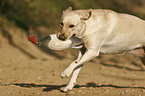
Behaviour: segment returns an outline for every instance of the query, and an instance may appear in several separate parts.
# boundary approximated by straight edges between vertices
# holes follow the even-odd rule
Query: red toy
[[[28,38],[28,40],[35,44],[38,44],[38,40],[37,40],[36,36],[32,35],[29,35]]]

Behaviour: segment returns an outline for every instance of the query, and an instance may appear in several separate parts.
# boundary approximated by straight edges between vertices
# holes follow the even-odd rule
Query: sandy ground
[[[73,90],[66,93],[64,93],[60,90],[68,83],[70,78],[62,78],[58,75],[77,57],[77,50],[72,49],[61,51],[60,52],[48,50],[48,53],[45,52],[38,47],[32,44],[27,40],[27,36],[24,34],[14,33],[18,35],[16,36],[12,35],[15,30],[13,30],[10,33],[13,37],[12,38],[13,41],[9,41],[0,34],[0,96],[121,96],[119,95],[126,96],[145,96],[145,75],[144,66],[137,57],[133,57],[128,55],[102,55],[96,58],[89,62],[87,62],[81,71],[77,80],[77,83]]]

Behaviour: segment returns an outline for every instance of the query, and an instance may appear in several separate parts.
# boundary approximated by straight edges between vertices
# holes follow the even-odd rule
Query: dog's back
[[[126,14],[122,14],[118,13],[117,16],[115,12],[116,22],[115,26],[111,35],[112,38],[110,38],[109,43],[112,44],[112,47],[115,47],[119,49],[126,50],[133,50],[133,49],[141,47],[145,45],[145,21],[137,17],[130,15]]]
[[[139,48],[145,45],[145,21],[139,18],[132,15],[131,15],[120,13],[115,12],[111,10],[95,9],[90,10],[93,11],[92,12],[91,17],[86,21],[87,27],[85,32],[84,33],[86,37],[85,39],[89,40],[87,41],[97,39],[96,42],[98,42],[98,39],[102,37],[101,36],[104,38],[105,36],[106,40],[102,46],[100,50],[101,52],[106,53],[119,53],[125,51],[132,50],[138,48]],[[75,10],[75,12],[82,12],[89,11],[89,10]],[[89,37],[89,34],[93,34],[91,35]],[[110,33],[107,36],[106,34]],[[95,46],[95,43],[92,45]],[[97,27],[100,26],[100,28]],[[99,36],[99,37],[97,36],[98,34]],[[98,23],[99,21],[99,25]],[[96,39],[95,37],[96,35]]]

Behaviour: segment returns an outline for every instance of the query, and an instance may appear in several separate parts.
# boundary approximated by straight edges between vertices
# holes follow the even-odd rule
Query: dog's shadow
[[[14,83],[10,85],[13,85],[22,87],[29,88],[36,87],[34,88],[44,87],[43,91],[46,92],[47,92],[54,90],[58,90],[62,92],[63,92],[61,89],[61,88],[66,86],[66,84],[60,85],[42,85],[31,83]],[[145,87],[138,87],[126,86],[112,85],[111,84],[107,85],[98,85],[95,83],[94,83],[90,82],[92,83],[88,83],[85,85],[75,85],[74,88],[79,88],[84,87],[88,88],[91,87],[96,88],[97,87],[98,88],[105,87],[120,88],[128,88],[141,89],[145,89]]]

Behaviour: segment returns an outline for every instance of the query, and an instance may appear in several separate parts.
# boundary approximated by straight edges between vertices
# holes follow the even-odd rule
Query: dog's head
[[[70,7],[64,11],[63,12],[63,13],[60,24],[61,28],[61,30],[58,34],[58,38],[61,40],[66,40],[70,38],[74,35],[78,37],[81,35],[84,30],[86,26],[85,25],[85,21],[89,19],[91,16],[91,10],[78,10],[72,11],[72,7]]]

